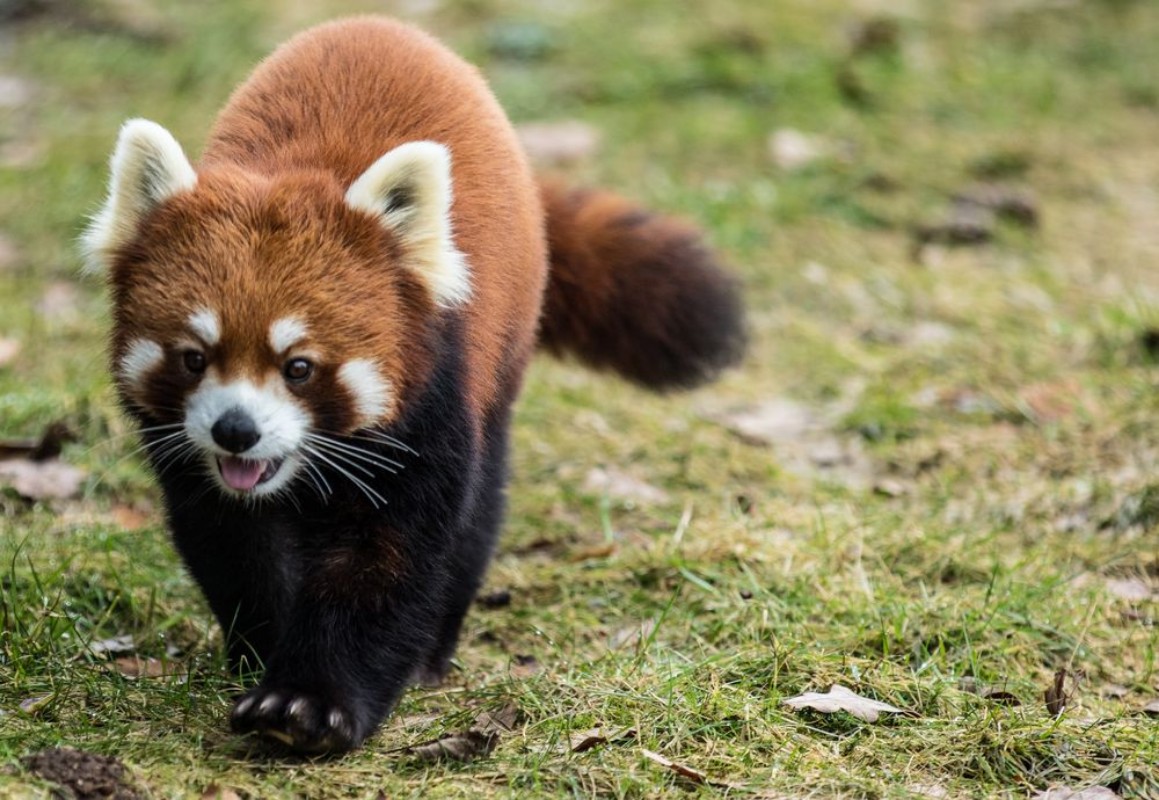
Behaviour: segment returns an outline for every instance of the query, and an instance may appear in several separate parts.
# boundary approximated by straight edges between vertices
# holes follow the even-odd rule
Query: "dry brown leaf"
[[[448,735],[436,740],[409,747],[407,752],[422,761],[430,762],[448,760],[467,762],[490,755],[499,741],[499,735],[495,733],[487,734],[470,730]]]
[[[912,716],[918,716],[914,712],[885,703],[860,696],[840,684],[834,684],[828,693],[810,692],[782,701],[794,709],[810,708],[821,713],[834,713],[838,711],[844,711],[867,722],[876,722],[882,712],[895,713]]]
[[[517,126],[516,130],[525,151],[532,160],[540,164],[559,166],[577,162],[594,155],[599,149],[601,138],[600,132],[589,124],[576,120],[528,123]]]
[[[1055,787],[1049,788],[1035,795],[1031,800],[1118,800],[1120,796],[1108,788],[1100,786],[1093,786],[1080,789],[1074,789],[1067,787]]]
[[[23,700],[19,703],[20,710],[32,716],[36,715],[42,710],[48,706],[53,696],[52,693],[32,696]]]
[[[1065,710],[1070,699],[1070,695],[1066,692],[1065,685],[1068,671],[1064,668],[1060,668],[1055,674],[1052,685],[1044,691],[1044,700],[1048,711],[1057,717]]]
[[[618,548],[618,544],[613,541],[593,545],[579,548],[570,552],[567,559],[572,563],[578,563],[595,559],[606,558],[614,554]]]
[[[210,784],[201,795],[201,800],[241,800],[240,796],[237,792],[230,788],[221,786],[217,784]]]
[[[983,698],[1000,705],[1017,706],[1021,706],[1021,700],[1014,694],[1008,691],[1003,690],[987,689],[980,694]]]
[[[122,655],[133,653],[136,649],[136,644],[134,638],[130,633],[118,636],[90,642],[87,649],[90,653],[101,656],[114,655]]]
[[[1147,715],[1159,717],[1159,697],[1150,701],[1142,708],[1142,712]]]
[[[602,727],[596,727],[584,731],[574,732],[570,735],[567,749],[573,753],[581,753],[601,745],[635,737],[637,732],[631,728],[624,728],[611,731]]]
[[[542,671],[542,667],[534,655],[515,655],[509,668],[509,674],[516,678],[527,678],[535,675]]]
[[[132,506],[118,505],[111,509],[111,516],[116,525],[124,531],[136,531],[149,525],[152,520],[152,513]]]
[[[1134,603],[1145,602],[1152,599],[1153,593],[1152,589],[1148,582],[1139,577],[1107,579],[1106,586],[1109,593],[1119,599]]]
[[[1127,687],[1117,684],[1106,684],[1100,688],[1099,693],[1100,697],[1107,699],[1122,699],[1128,695],[1130,691]]]
[[[406,752],[424,761],[455,760],[465,762],[488,756],[497,745],[502,735],[512,731],[520,714],[518,707],[512,703],[496,711],[484,711],[477,718],[469,730],[452,734],[427,742],[407,748]]]
[[[163,677],[178,674],[183,670],[179,662],[169,661],[164,661],[154,658],[145,658],[132,655],[118,658],[112,662],[113,667],[124,676],[130,679]]]
[[[703,784],[707,782],[706,776],[701,772],[685,765],[673,761],[655,752],[642,748],[641,751],[646,758],[656,763],[697,784]]]
[[[0,338],[0,368],[6,367],[15,361],[22,349],[22,344],[19,340],[8,338]]]
[[[78,493],[87,474],[84,470],[56,460],[39,462],[22,459],[0,460],[0,487],[10,486],[22,497],[31,500],[60,499],[72,497]]]

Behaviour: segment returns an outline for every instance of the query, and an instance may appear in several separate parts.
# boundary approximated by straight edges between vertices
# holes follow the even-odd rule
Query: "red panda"
[[[438,682],[449,668],[462,620],[479,586],[502,522],[509,418],[535,345],[659,390],[702,384],[739,359],[744,343],[740,291],[690,227],[646,212],[611,194],[536,183],[513,129],[478,72],[427,35],[394,20],[366,17],[329,23],[300,34],[276,51],[235,91],[215,123],[196,169],[167,130],[143,119],[125,123],[112,156],[109,196],[81,240],[87,265],[106,274],[114,309],[109,358],[120,402],[137,424],[162,491],[174,543],[225,632],[231,664],[264,669],[258,684],[238,699],[230,717],[234,731],[261,734],[301,752],[341,751],[357,746],[381,723],[411,681]]]

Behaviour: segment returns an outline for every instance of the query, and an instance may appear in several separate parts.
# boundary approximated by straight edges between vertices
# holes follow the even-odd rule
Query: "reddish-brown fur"
[[[743,341],[738,291],[689,226],[642,211],[612,194],[536,186],[510,125],[478,73],[425,34],[389,19],[359,18],[313,28],[277,50],[234,94],[213,129],[196,175],[133,223],[130,242],[119,241],[109,258],[114,303],[113,364],[130,366],[121,386],[128,410],[138,418],[165,497],[174,540],[227,634],[231,661],[240,666],[256,656],[266,668],[261,683],[239,700],[230,719],[236,731],[264,733],[303,751],[342,750],[359,744],[391,710],[411,677],[439,680],[448,670],[462,620],[478,587],[502,522],[509,411],[538,335],[543,346],[658,389],[696,385],[740,357]],[[469,266],[471,295],[465,305],[440,308],[407,249],[413,242],[347,201],[347,190],[379,157],[402,144],[434,140],[451,152],[453,241]],[[309,415],[298,451],[255,457],[261,470],[300,455],[313,472],[289,478],[284,493],[252,504],[210,488],[260,437],[239,444],[222,426],[238,409],[216,408],[198,435],[213,440],[192,458],[172,445],[193,393],[242,376]],[[293,349],[317,365],[309,381],[296,381],[270,343],[271,324],[289,316],[308,333]],[[340,369],[358,359],[385,380],[388,409],[377,419],[360,418],[355,396],[376,378],[339,379]],[[219,343],[188,341],[198,329],[210,340],[219,325]]]
[[[426,34],[403,24],[380,18],[359,18],[332,23],[292,39],[269,57],[233,96],[215,125],[201,162],[201,174],[244,170],[258,176],[280,176],[297,171],[327,170],[323,180],[336,204],[343,190],[378,157],[402,143],[434,139],[450,149],[453,169],[453,227],[456,246],[468,256],[473,295],[466,324],[470,405],[478,415],[490,409],[498,397],[501,376],[519,373],[532,351],[546,271],[542,215],[533,179],[512,128],[479,73]],[[377,316],[384,311],[377,304],[382,276],[367,272],[343,287],[344,315]],[[396,369],[398,354],[385,354],[391,381],[406,377]],[[423,363],[408,352],[403,370],[423,371]],[[305,226],[296,240],[308,246],[319,237]],[[409,330],[406,320],[383,320],[393,332]],[[429,309],[413,302],[406,311],[429,313]],[[372,231],[366,237],[382,243],[385,237]],[[375,62],[380,69],[365,69],[366,62]],[[271,313],[277,314],[278,303],[272,298]]]

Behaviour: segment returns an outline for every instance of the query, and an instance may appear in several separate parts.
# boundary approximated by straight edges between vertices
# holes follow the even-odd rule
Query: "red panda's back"
[[[534,180],[510,123],[477,71],[427,34],[386,18],[358,17],[324,25],[297,36],[273,53],[236,91],[215,124],[201,162],[202,170],[226,163],[271,176],[285,171],[320,170],[333,174],[345,187],[388,150],[409,141],[432,140],[449,147],[452,159],[454,240],[471,269],[472,298],[465,312],[469,402],[480,416],[518,387],[518,378],[533,348],[546,273],[546,251],[541,210]]]

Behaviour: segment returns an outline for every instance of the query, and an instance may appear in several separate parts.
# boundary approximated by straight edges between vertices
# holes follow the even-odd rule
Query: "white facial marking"
[[[368,359],[354,359],[345,363],[338,371],[338,377],[353,397],[361,426],[369,425],[377,421],[386,411],[389,405],[390,395],[389,382],[382,378],[376,366]]]
[[[269,339],[272,350],[276,353],[283,353],[302,340],[306,338],[309,329],[302,321],[294,317],[285,317],[277,320],[271,324],[269,332]]]
[[[121,379],[133,389],[137,390],[141,389],[145,378],[149,373],[164,361],[164,351],[158,343],[148,339],[134,339],[129,345],[118,364],[118,372]]]
[[[188,322],[190,329],[208,346],[214,346],[219,343],[221,336],[220,324],[216,313],[207,308],[203,308],[190,315]]]
[[[257,444],[239,455],[246,460],[257,461],[283,462],[274,476],[253,488],[248,494],[262,495],[275,493],[290,482],[302,463],[298,451],[311,423],[310,416],[289,393],[280,380],[274,379],[262,385],[243,379],[224,383],[210,373],[186,400],[185,429],[188,437],[199,446],[210,462],[210,470],[224,490],[232,494],[237,493],[223,482],[216,466],[216,457],[231,455],[214,441],[211,429],[227,410],[239,408],[253,420],[260,435]]]

